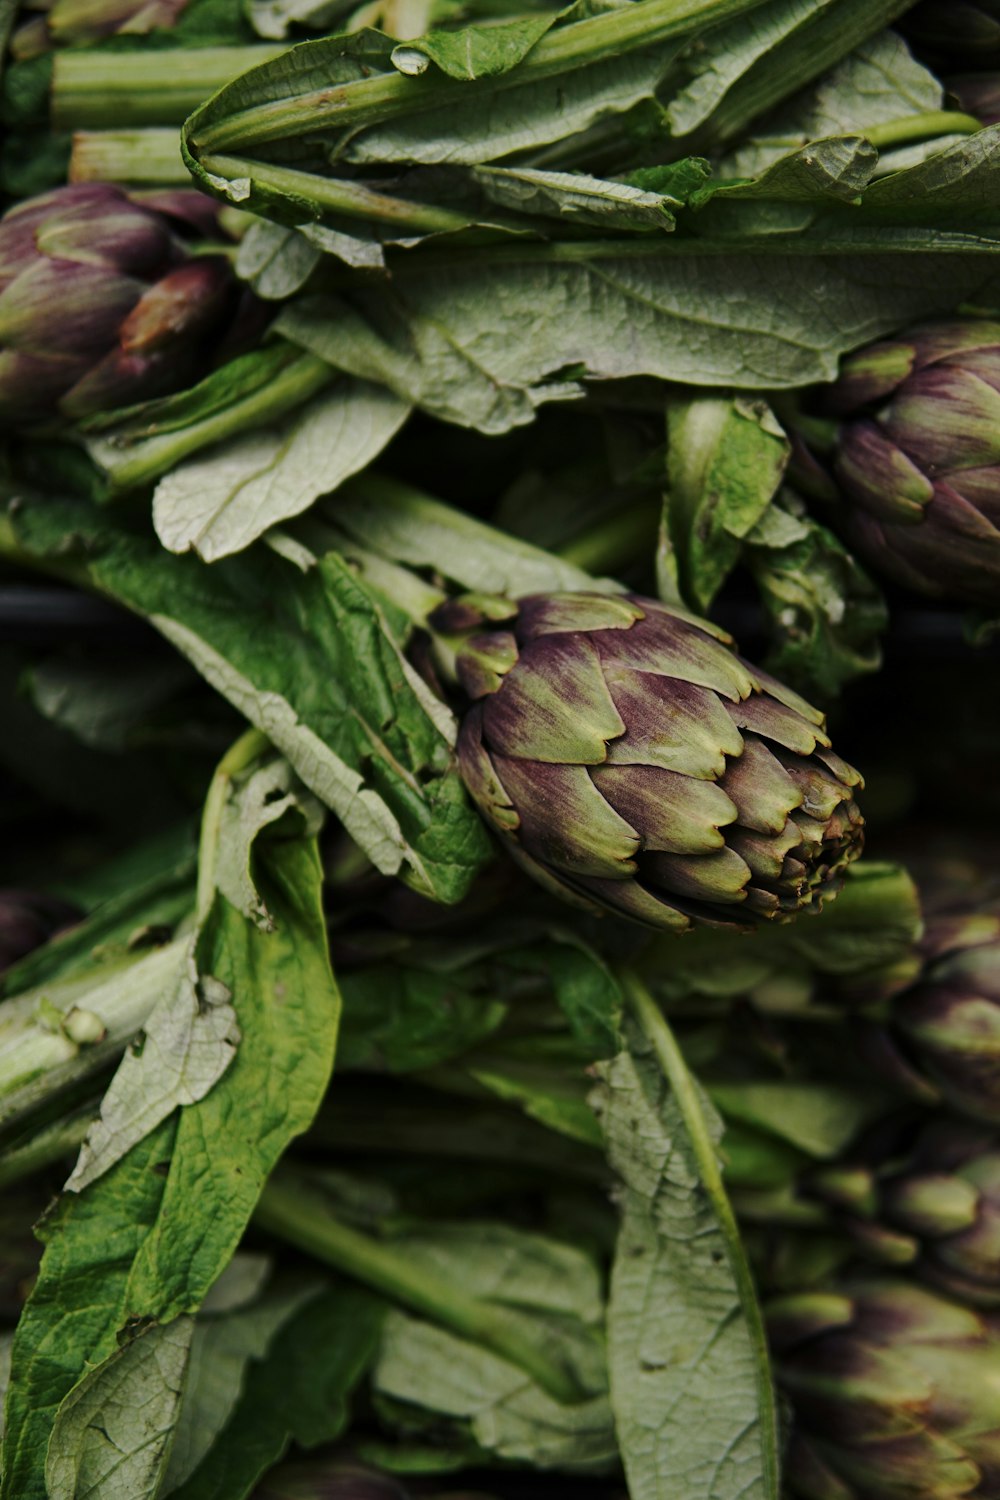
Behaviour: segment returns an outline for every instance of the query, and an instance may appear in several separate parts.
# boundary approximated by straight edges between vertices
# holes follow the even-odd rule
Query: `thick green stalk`
[[[447,209],[416,203],[377,192],[359,183],[340,178],[328,178],[296,169],[255,162],[235,157],[208,155],[199,163],[209,173],[229,180],[251,178],[256,186],[270,189],[290,198],[307,200],[318,209],[345,217],[385,224],[397,230],[420,234],[459,230],[468,227],[468,216]]]
[[[92,129],[179,125],[218,89],[251,68],[287,52],[287,44],[258,44],[245,47],[102,52],[98,49],[71,49],[55,54],[51,91],[51,119],[54,130]]]
[[[949,135],[964,135],[976,133],[982,128],[980,122],[971,115],[958,112],[942,111],[932,111],[905,117],[866,128],[862,134],[880,151]]]
[[[460,1287],[412,1263],[405,1250],[354,1229],[335,1218],[324,1195],[299,1174],[280,1166],[265,1186],[255,1213],[255,1224],[466,1339],[484,1346],[526,1372],[548,1395],[567,1405],[585,1397],[569,1370],[553,1358],[542,1337],[535,1338],[514,1323],[502,1309],[465,1294]]]
[[[91,441],[90,452],[104,470],[114,490],[118,493],[150,483],[192,454],[207,446],[276,420],[302,404],[339,376],[327,362],[307,354],[294,359],[268,383],[188,426],[135,440],[112,436]]]
[[[99,1100],[95,1099],[73,1113],[57,1118],[26,1139],[0,1151],[0,1190],[32,1176],[74,1153],[82,1143],[99,1109]]]
[[[702,1187],[712,1206],[729,1250],[730,1267],[735,1281],[754,1354],[757,1385],[759,1418],[764,1440],[761,1444],[767,1493],[778,1493],[779,1479],[772,1456],[781,1450],[777,1408],[770,1369],[765,1329],[750,1267],[742,1248],[741,1235],[723,1181],[717,1148],[707,1128],[704,1111],[694,1082],[670,1026],[644,982],[632,970],[624,969],[618,974],[628,1003],[654,1052],[682,1115],[699,1172]]]
[[[72,182],[100,181],[151,186],[190,185],[190,175],[181,155],[178,132],[174,127],[93,131],[81,130],[73,135],[68,179]]]
[[[494,77],[477,79],[474,83],[449,78],[432,68],[417,78],[393,73],[254,106],[202,127],[191,139],[196,152],[224,152],[317,131],[362,126],[435,107],[473,88],[481,100],[494,93],[573,70],[612,55],[652,46],[748,12],[762,4],[764,0],[637,0],[632,4],[552,31],[543,36],[517,66]]]

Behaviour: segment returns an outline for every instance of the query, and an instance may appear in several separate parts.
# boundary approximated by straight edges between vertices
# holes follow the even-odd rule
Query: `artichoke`
[[[864,1256],[889,1264],[913,1264],[920,1275],[962,1301],[1000,1307],[1000,1135],[987,1127],[941,1118],[925,1125],[914,1138],[909,1119],[876,1129],[850,1159],[818,1169],[807,1178],[802,1191],[826,1204]]]
[[[958,1496],[992,1500],[1000,1493],[1000,1330],[993,1316],[966,1308],[928,1289],[892,1278],[872,1278],[776,1299],[766,1309],[778,1380],[793,1406],[793,1425],[785,1478],[792,1494],[804,1500],[958,1500]]]
[[[15,962],[46,942],[54,934],[79,920],[81,913],[71,904],[48,894],[13,888],[0,889],[0,974],[12,966]]]
[[[931,597],[951,598],[974,605],[995,606],[1000,588],[1000,323],[973,318],[922,325],[895,339],[877,343],[847,358],[827,398],[830,408],[843,419],[833,469],[851,508],[851,533],[859,552],[888,576]]]
[[[978,119],[982,127],[1000,122],[1000,74],[993,72],[964,74],[947,79],[949,91],[954,95],[961,110]]]
[[[922,0],[903,17],[901,28],[909,39],[932,60],[962,62],[968,65],[1000,59],[1000,0]]]
[[[216,221],[215,206],[194,190],[177,191],[136,203],[120,188],[103,182],[66,186],[16,205],[0,221],[0,419],[39,419],[59,415],[76,418],[180,388],[210,362],[234,309],[237,285],[225,255],[190,255],[182,234],[212,234]]]
[[[912,962],[901,972],[846,987],[841,997],[878,1007],[883,1014],[858,1035],[870,1059],[905,1091],[926,1103],[948,1102],[958,1113],[1000,1125],[1000,900],[932,914]]]
[[[854,799],[861,777],[831,750],[822,715],[794,693],[734,655],[725,632],[676,608],[643,598],[580,592],[536,596],[492,606],[494,629],[469,636],[457,651],[457,678],[473,702],[462,723],[457,754],[464,781],[483,815],[522,867],[556,893],[594,910],[607,909],[654,927],[682,931],[699,922],[742,927],[816,908],[838,888],[846,867],[862,848],[862,820]],[[439,612],[438,624],[469,624],[476,618],[456,600]]]

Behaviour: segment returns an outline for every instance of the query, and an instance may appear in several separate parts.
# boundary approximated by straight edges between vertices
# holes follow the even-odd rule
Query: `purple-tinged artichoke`
[[[175,25],[188,0],[55,0],[52,4],[36,3],[29,8],[40,12],[19,26],[11,40],[10,49],[14,59],[23,60],[57,48],[90,44],[115,35],[144,35],[156,29],[169,29]]]
[[[926,595],[994,607],[1000,594],[1000,323],[970,318],[922,325],[897,338],[872,345],[847,358],[827,397],[831,411],[843,418],[834,463],[835,474],[851,508],[851,535],[860,553],[887,576]]]
[[[225,255],[191,255],[182,235],[210,233],[215,223],[214,205],[194,190],[176,191],[139,203],[114,184],[93,183],[66,186],[16,205],[0,221],[0,421],[35,420],[59,415],[76,418],[178,389],[207,369],[235,308],[237,284]]]
[[[914,1138],[911,1120],[897,1121],[873,1130],[857,1152],[840,1162],[816,1169],[805,1179],[803,1193],[825,1204],[864,1257],[889,1265],[912,1265],[920,1277],[942,1288],[959,1301],[985,1306],[1000,1306],[1000,1135],[988,1127],[958,1120],[936,1119],[925,1125]]]
[[[1000,1492],[1000,1333],[995,1316],[966,1308],[931,1290],[892,1277],[852,1280],[830,1289],[787,1295],[765,1308],[780,1386],[790,1400],[793,1413],[792,1435],[786,1462],[786,1482],[791,1494],[804,1500],[993,1500]]]
[[[79,920],[81,913],[68,902],[44,893],[10,888],[0,890],[0,975],[18,960],[43,944],[56,933]]]
[[[949,61],[966,65],[977,65],[1000,59],[1000,0],[921,0],[902,18],[900,29],[919,50],[937,62]]]
[[[594,909],[606,909],[654,927],[683,931],[700,922],[742,927],[819,908],[862,847],[862,820],[854,799],[861,777],[831,750],[822,715],[794,693],[734,655],[724,631],[685,612],[642,597],[581,593],[532,596],[491,611],[496,628],[465,640],[457,653],[457,675],[472,702],[459,738],[459,763],[466,785],[487,821],[525,870],[562,897]],[[460,600],[438,612],[444,627],[470,623]]]
[[[995,901],[930,914],[923,939],[903,971],[845,986],[841,997],[878,1010],[880,1016],[857,1030],[869,1060],[913,1098],[932,1104],[945,1102],[964,1116],[1000,1125],[1000,902]]]

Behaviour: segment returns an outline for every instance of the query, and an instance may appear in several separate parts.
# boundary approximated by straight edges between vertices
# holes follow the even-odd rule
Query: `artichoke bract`
[[[890,975],[883,984],[877,978],[849,991],[847,998],[888,1011],[884,1019],[873,1020],[859,1038],[870,1060],[903,1090],[924,1103],[946,1103],[965,1116],[1000,1125],[1000,902],[992,901],[955,910],[931,912],[915,957],[916,973],[900,984]]]
[[[826,1204],[863,1256],[888,1265],[912,1265],[921,1278],[938,1285],[958,1300],[984,1306],[1000,1306],[1000,1135],[988,1127],[951,1119],[933,1119],[914,1136],[910,1118],[876,1128],[856,1153],[841,1162],[817,1169],[807,1178],[802,1191]]]
[[[846,867],[862,848],[862,820],[854,798],[861,776],[831,751],[822,713],[735,654],[728,636],[712,624],[648,598],[580,592],[532,596],[493,612],[494,629],[468,637],[457,652],[458,680],[473,702],[462,723],[457,754],[464,781],[484,816],[523,868],[563,897],[656,927],[682,931],[701,921],[735,927],[788,918],[819,905],[838,887]],[[444,622],[460,623],[461,600],[444,607]]]
[[[852,508],[851,536],[859,551],[888,577],[929,596],[994,607],[1000,594],[1000,322],[970,318],[923,325],[896,339],[879,342],[846,359],[828,395],[828,407],[843,419],[833,469]]]
[[[183,235],[214,235],[217,211],[208,199],[193,190],[174,191],[135,203],[122,188],[102,182],[65,186],[14,206],[0,221],[0,420],[37,420],[60,415],[73,419],[176,390],[206,369],[235,309],[237,284],[224,254],[191,255]]]
[[[779,1383],[792,1404],[793,1425],[785,1472],[789,1491],[802,1500],[992,1500],[1000,1491],[1000,1333],[994,1316],[965,1307],[938,1293],[900,1279],[874,1277],[776,1299],[765,1309]]]

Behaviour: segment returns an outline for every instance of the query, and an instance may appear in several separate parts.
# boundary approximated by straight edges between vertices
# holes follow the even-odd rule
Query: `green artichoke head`
[[[964,1307],[936,1292],[897,1278],[850,1279],[829,1289],[780,1297],[765,1308],[779,1382],[793,1408],[793,1426],[785,1478],[791,1494],[804,1500],[993,1500],[1000,1492],[1000,1333],[994,1316]]]
[[[861,777],[831,750],[822,715],[788,689],[737,657],[725,632],[680,610],[647,598],[582,592],[532,596],[507,607],[507,618],[463,642],[456,656],[459,681],[473,702],[463,721],[457,754],[465,783],[484,816],[523,868],[560,895],[592,909],[607,909],[653,927],[683,931],[698,923],[743,927],[820,908],[862,847],[862,820],[854,799]],[[469,623],[458,600],[439,613],[438,624]]]
[[[872,565],[902,584],[930,596],[995,607],[1000,593],[1000,322],[969,318],[923,325],[899,337],[865,348],[846,360],[828,398],[832,411],[844,418],[833,468],[851,510],[851,539]]]

